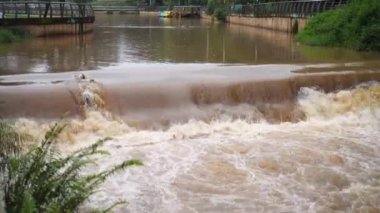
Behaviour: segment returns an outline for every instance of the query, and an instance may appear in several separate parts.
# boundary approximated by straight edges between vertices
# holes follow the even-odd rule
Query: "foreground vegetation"
[[[111,175],[134,165],[142,165],[141,161],[133,160],[125,161],[108,170],[98,173],[90,175],[81,175],[79,170],[88,165],[94,163],[90,158],[95,155],[108,153],[103,150],[99,149],[109,138],[100,140],[88,147],[79,150],[67,156],[63,156],[53,148],[58,136],[66,126],[57,124],[52,127],[46,134],[40,145],[30,147],[26,150],[21,150],[21,143],[24,137],[19,135],[11,126],[1,122],[0,129],[0,161],[1,165],[0,170],[0,213],[2,210],[1,205],[8,213],[29,212],[76,212],[80,206],[94,193],[98,186],[106,180]],[[123,200],[100,212],[107,212],[117,205],[125,203]]]
[[[0,43],[9,43],[17,41],[24,39],[28,37],[30,37],[30,35],[24,32],[19,30],[11,29],[0,28]]]
[[[347,6],[343,8],[329,11],[317,15],[309,20],[308,24],[303,31],[302,31],[296,36],[297,40],[303,43],[311,45],[330,46],[346,47],[357,50],[371,51],[380,51],[380,0],[351,0]]]

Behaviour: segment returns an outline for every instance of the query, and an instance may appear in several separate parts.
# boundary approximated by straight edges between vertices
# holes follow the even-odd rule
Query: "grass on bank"
[[[111,175],[117,172],[124,170],[128,167],[136,165],[143,165],[139,160],[128,160],[105,171],[90,175],[81,175],[80,170],[86,166],[95,163],[90,159],[95,155],[103,155],[108,153],[99,148],[109,139],[104,139],[100,140],[88,147],[78,150],[67,156],[63,156],[57,151],[54,148],[58,136],[65,127],[64,125],[56,124],[46,133],[44,138],[39,146],[34,146],[30,147],[26,150],[20,150],[19,139],[12,127],[4,123],[0,127],[0,148],[6,147],[0,157],[0,162],[3,166],[0,170],[0,212],[2,211],[1,204],[4,204],[4,210],[9,213],[14,213],[23,212],[27,213],[42,212],[77,212],[79,207],[96,191],[97,187],[107,179]],[[107,212],[117,205],[125,203],[121,201],[104,210],[96,212]]]
[[[305,29],[296,35],[296,39],[302,43],[310,45],[325,46],[331,46],[344,47],[364,51],[380,51],[380,0],[350,0],[347,6],[343,8],[328,11],[315,16],[310,19]]]

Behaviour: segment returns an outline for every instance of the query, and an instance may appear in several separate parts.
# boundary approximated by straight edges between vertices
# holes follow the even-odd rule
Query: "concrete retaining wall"
[[[306,18],[298,18],[298,31],[299,31],[305,28],[308,22],[308,19]]]
[[[160,12],[158,11],[140,11],[140,15],[150,16],[154,16],[158,17]]]
[[[133,10],[115,10],[113,11],[94,11],[95,14],[139,14],[140,12],[141,11]]]
[[[68,34],[76,34],[85,33],[93,31],[93,23],[83,23],[81,27],[81,24],[62,24],[40,25],[20,25],[12,27],[13,28],[28,32],[34,36],[40,37],[41,36],[55,35]]]
[[[291,33],[293,33],[297,32],[305,27],[307,23],[307,19],[305,18],[298,18],[276,17],[272,17],[268,18],[240,16],[228,16],[227,18],[227,22],[233,24],[243,25],[255,27],[260,28],[273,30]]]

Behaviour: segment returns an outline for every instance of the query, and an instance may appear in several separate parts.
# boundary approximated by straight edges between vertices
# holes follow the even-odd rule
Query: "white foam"
[[[365,89],[360,88],[328,94],[312,89],[305,88],[300,92],[299,106],[306,115],[306,120],[295,123],[285,123],[271,124],[264,121],[257,122],[247,119],[234,119],[221,117],[207,122],[193,119],[185,123],[174,124],[165,130],[140,130],[129,127],[124,123],[102,113],[94,111],[89,112],[86,119],[72,121],[68,130],[75,136],[73,145],[61,147],[65,152],[74,149],[106,135],[111,135],[115,138],[103,147],[111,154],[98,159],[98,165],[86,168],[84,174],[103,170],[124,160],[135,158],[143,161],[145,165],[118,174],[112,177],[103,184],[99,193],[94,194],[84,207],[99,208],[110,205],[114,202],[125,199],[129,201],[130,205],[119,208],[116,212],[287,212],[377,211],[380,209],[379,197],[380,145],[378,141],[380,134],[380,109],[378,101],[378,86]],[[30,126],[37,130],[39,124],[31,121],[19,120],[18,128]]]

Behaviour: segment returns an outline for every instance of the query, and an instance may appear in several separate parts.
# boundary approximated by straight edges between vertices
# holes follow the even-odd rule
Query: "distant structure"
[[[199,6],[174,6],[173,9],[174,17],[198,17],[198,19],[201,15],[201,7]]]

